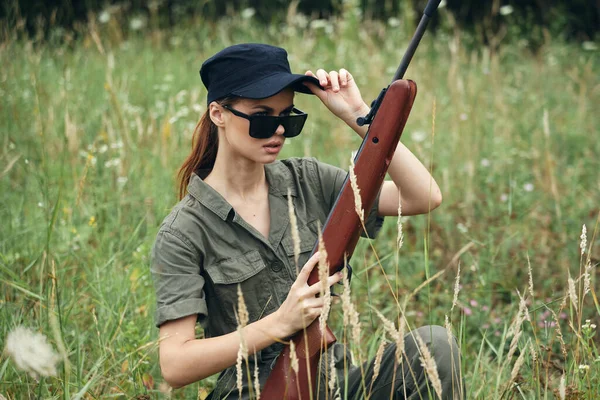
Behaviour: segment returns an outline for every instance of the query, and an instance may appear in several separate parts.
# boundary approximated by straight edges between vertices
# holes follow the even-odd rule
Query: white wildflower
[[[532,192],[534,188],[534,185],[531,183],[526,183],[525,185],[524,183],[523,189],[528,192]]]
[[[110,19],[110,13],[106,11],[102,11],[99,16],[98,18],[99,22],[104,24],[108,22]]]
[[[252,18],[255,14],[256,12],[254,8],[249,7],[249,8],[244,9],[241,13],[242,18],[247,19],[248,19]]]
[[[411,133],[411,137],[413,141],[419,143],[419,142],[423,142],[426,138],[427,134],[423,131],[415,131]]]
[[[512,14],[513,10],[514,10],[512,6],[508,5],[507,5],[500,7],[499,12],[502,16],[506,16]]]

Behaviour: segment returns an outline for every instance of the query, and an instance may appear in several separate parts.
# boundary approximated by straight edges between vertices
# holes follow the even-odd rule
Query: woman
[[[356,118],[367,114],[368,110],[350,73],[344,69],[328,72],[321,69],[301,75],[291,74],[285,50],[263,44],[242,44],[226,48],[203,63],[200,74],[208,92],[208,110],[197,125],[192,152],[180,170],[180,201],[162,223],[153,251],[152,271],[157,293],[157,325],[160,329],[160,363],[163,376],[176,389],[222,371],[211,398],[238,398],[235,367],[240,340],[237,328],[237,288],[241,288],[249,312],[249,324],[242,330],[250,356],[250,365],[258,364],[260,384],[264,385],[284,340],[317,318],[323,306],[317,285],[307,286],[307,277],[317,262],[318,255],[309,258],[317,233],[317,222],[323,224],[346,175],[345,171],[310,158],[297,158],[279,161],[277,157],[286,139],[300,133],[306,117],[293,103],[295,91],[315,94],[327,108],[361,136],[365,136],[367,128],[356,125]],[[441,204],[440,190],[424,167],[407,148],[400,143],[388,171],[392,181],[384,182],[366,224],[370,236],[375,237],[385,215],[397,215],[399,200],[405,215],[425,213]],[[427,397],[427,385],[413,340],[406,339],[407,359],[404,365],[414,367],[412,371],[400,369],[394,381],[399,395]],[[437,326],[418,331],[428,344],[439,335],[434,354],[446,389],[455,385],[458,355],[456,348],[450,350],[445,331]],[[382,371],[374,387],[372,398],[389,398],[393,369],[393,350],[390,344],[384,358]],[[294,203],[301,243],[300,272],[296,273],[287,202],[288,189]],[[360,395],[359,380],[343,377],[343,365],[338,365],[341,379],[348,379],[348,399]],[[204,327],[205,338],[196,340],[195,327],[198,321]],[[242,398],[249,397],[248,382],[244,373]],[[328,279],[329,286],[340,282],[339,272]],[[332,351],[339,359],[340,345]],[[350,373],[359,371],[355,366]]]

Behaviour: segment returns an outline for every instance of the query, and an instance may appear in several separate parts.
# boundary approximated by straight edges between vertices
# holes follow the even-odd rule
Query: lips
[[[268,147],[275,148],[280,147],[284,144],[283,143],[282,141],[271,141],[264,145],[263,147]]]
[[[268,154],[276,154],[281,150],[283,143],[282,141],[271,141],[263,146],[263,147]]]

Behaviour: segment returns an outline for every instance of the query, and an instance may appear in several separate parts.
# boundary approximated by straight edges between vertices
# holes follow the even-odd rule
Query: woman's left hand
[[[343,68],[338,71],[331,71],[328,73],[322,69],[318,69],[315,74],[309,70],[304,74],[317,78],[324,90],[311,83],[304,83],[325,105],[332,113],[347,123],[352,123],[360,116],[364,116],[368,112],[369,108],[363,100],[355,81],[349,71]]]

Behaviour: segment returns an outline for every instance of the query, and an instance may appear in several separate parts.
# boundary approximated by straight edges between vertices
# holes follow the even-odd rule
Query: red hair
[[[178,183],[178,193],[180,201],[185,196],[187,187],[193,173],[201,169],[206,169],[211,170],[214,165],[218,148],[218,128],[212,121],[210,117],[210,110],[208,108],[197,124],[193,134],[192,143],[192,151],[178,171],[177,179]],[[236,99],[232,98],[225,98],[217,102],[222,105],[232,105]]]

